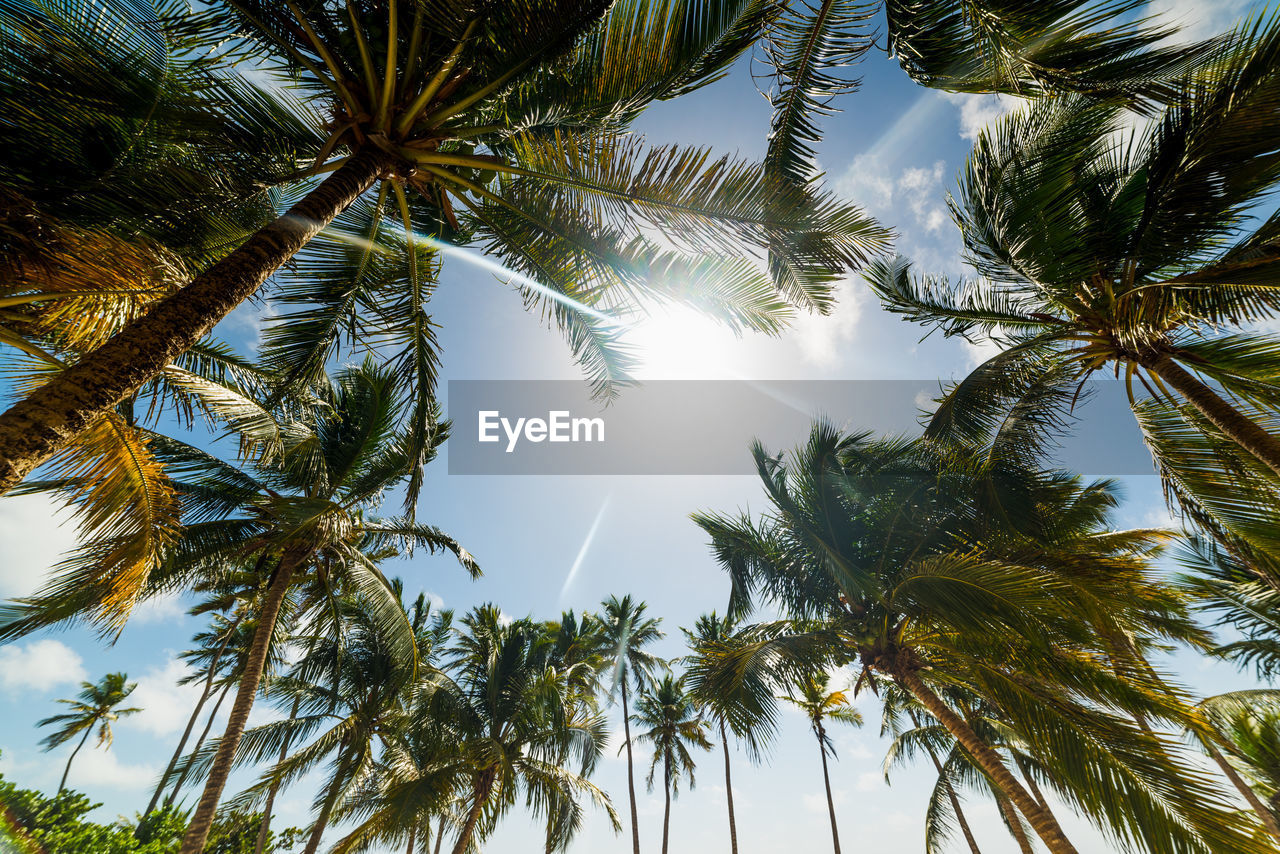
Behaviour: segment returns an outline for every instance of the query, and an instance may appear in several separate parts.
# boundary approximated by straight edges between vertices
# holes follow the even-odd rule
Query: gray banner
[[[920,431],[920,418],[940,393],[937,381],[657,381],[626,389],[609,405],[591,399],[586,384],[579,381],[448,381],[447,409],[454,428],[446,449],[450,475],[753,475],[748,446],[757,437],[773,450],[786,450],[805,439],[814,417],[824,417],[849,431],[915,435]],[[1154,473],[1120,381],[1089,382],[1092,393],[1075,408],[1079,421],[1047,463],[1091,475],[1133,475]]]

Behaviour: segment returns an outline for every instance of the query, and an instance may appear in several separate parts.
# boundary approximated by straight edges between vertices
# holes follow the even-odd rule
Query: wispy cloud
[[[0,685],[11,691],[27,690],[44,692],[64,683],[76,683],[86,679],[87,675],[80,655],[58,640],[42,639],[23,644],[13,644],[0,647]]]

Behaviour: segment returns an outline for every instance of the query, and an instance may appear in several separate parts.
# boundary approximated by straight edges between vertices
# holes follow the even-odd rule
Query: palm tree
[[[1266,105],[1280,93],[1280,18],[1260,19],[1235,34],[1213,62],[1183,83],[1183,94],[1144,133],[1120,134],[1123,110],[1114,103],[1071,97],[1042,101],[997,123],[980,137],[963,172],[953,211],[979,279],[958,286],[935,277],[913,277],[902,259],[873,264],[866,276],[888,309],[952,335],[995,338],[1005,347],[949,390],[929,425],[931,437],[986,428],[993,408],[1012,397],[1047,406],[1055,389],[1059,413],[1075,398],[1068,390],[1103,368],[1124,373],[1134,410],[1169,493],[1191,518],[1234,550],[1245,551],[1258,572],[1276,573],[1280,544],[1274,534],[1280,475],[1280,385],[1273,380],[1277,359],[1273,340],[1249,330],[1248,324],[1274,315],[1278,307],[1272,242],[1278,220],[1254,221],[1255,208],[1280,179],[1280,156],[1270,144],[1280,126]],[[1151,393],[1140,401],[1132,387],[1135,378]]]
[[[829,778],[827,759],[828,754],[835,756],[834,744],[827,732],[825,721],[831,721],[860,727],[863,722],[862,715],[853,707],[851,698],[845,690],[827,691],[828,679],[825,674],[821,676],[810,674],[797,679],[794,688],[795,694],[789,694],[782,698],[804,713],[820,747],[825,792],[827,801],[835,854],[841,854],[835,808]]]
[[[1201,702],[1200,707],[1208,721],[1211,737],[1199,736],[1200,743],[1223,771],[1237,786],[1276,840],[1280,840],[1280,755],[1280,694],[1272,689],[1238,691],[1207,698]],[[1242,785],[1238,782],[1241,774],[1249,779]],[[1267,798],[1264,804],[1258,796]]]
[[[699,616],[692,630],[682,629],[692,653],[683,660],[688,669],[685,675],[691,697],[711,718],[718,730],[724,759],[726,797],[731,848],[731,854],[737,854],[737,831],[734,807],[728,731],[745,744],[750,760],[755,761],[760,758],[764,743],[772,734],[776,721],[776,710],[769,684],[766,680],[744,680],[733,694],[718,692],[704,682],[704,675],[713,671],[721,653],[735,644],[736,621],[728,617],[719,617],[713,612]]]
[[[1015,776],[1000,755],[945,697],[958,689],[984,703],[1036,759],[1050,783],[1090,818],[1133,845],[1221,852],[1259,847],[1216,789],[1184,759],[1179,744],[1134,722],[1134,716],[1186,725],[1193,717],[1187,699],[1175,694],[1141,654],[1148,644],[1162,638],[1203,642],[1203,636],[1184,615],[1181,597],[1154,581],[1148,561],[1161,535],[1148,531],[1110,531],[1104,526],[1115,501],[1111,485],[1031,468],[1033,426],[1013,413],[987,446],[971,447],[843,434],[821,422],[789,459],[752,449],[771,509],[761,518],[697,514],[732,582],[731,613],[744,616],[758,601],[778,609],[785,619],[752,627],[755,637],[727,654],[722,678],[733,681],[746,672],[803,673],[818,664],[861,667],[861,684],[893,683],[911,695],[951,734],[1055,854],[1075,852],[1056,819]]]
[[[737,326],[776,332],[790,303],[825,309],[840,273],[883,247],[889,234],[856,210],[809,184],[778,187],[755,165],[691,148],[646,148],[625,129],[648,102],[682,94],[720,76],[777,13],[777,6],[757,2],[675,3],[652,15],[645,3],[566,0],[437,9],[416,0],[366,0],[348,5],[222,0],[191,13],[173,12],[165,25],[193,46],[223,45],[220,57],[252,58],[259,68],[280,67],[321,124],[306,152],[316,163],[293,188],[306,192],[300,201],[105,343],[0,416],[0,491],[6,489],[185,351],[340,215],[352,211],[360,222],[354,241],[362,248],[335,259],[334,243],[319,253],[329,259],[307,294],[295,290],[291,298],[331,308],[323,320],[312,306],[286,342],[295,355],[328,351],[351,308],[374,299],[403,345],[401,366],[414,377],[419,403],[429,398],[436,365],[427,303],[441,244],[480,244],[536,283],[526,298],[554,315],[600,391],[626,377],[615,323],[600,314],[635,307],[634,297],[683,298]],[[384,298],[388,279],[375,247],[388,245],[399,255],[394,298]],[[768,246],[774,252],[768,277],[743,258],[744,248]],[[652,227],[680,238],[682,251],[659,250],[646,235]],[[293,363],[297,371],[315,371],[324,363],[309,356]]]
[[[698,713],[696,705],[684,689],[682,681],[668,673],[638,694],[633,720],[641,730],[637,735],[637,740],[651,743],[653,750],[647,782],[648,790],[652,791],[657,769],[661,764],[663,776],[664,804],[662,854],[668,852],[670,813],[673,794],[678,795],[680,777],[687,777],[691,789],[694,785],[694,773],[696,765],[690,747],[709,750],[713,747],[706,736],[707,724]]]
[[[462,854],[491,830],[498,817],[514,804],[522,791],[534,813],[571,807],[583,793],[606,812],[616,829],[621,828],[607,795],[587,780],[608,739],[602,715],[583,715],[570,680],[546,663],[543,651],[546,636],[542,627],[526,619],[506,623],[499,609],[490,604],[474,609],[461,619],[462,630],[448,655],[446,669],[433,675],[427,714],[457,734],[457,755],[448,765],[460,780],[460,827],[452,852]],[[548,848],[561,848],[568,839],[550,839]],[[577,822],[569,822],[565,827],[571,831]]]
[[[136,683],[128,683],[125,673],[111,673],[103,677],[98,683],[82,682],[82,689],[75,700],[61,699],[56,701],[70,706],[71,711],[38,721],[37,727],[58,726],[57,730],[40,741],[46,751],[52,750],[83,731],[83,735],[70,755],[59,785],[58,792],[63,792],[72,762],[92,732],[97,729],[99,746],[109,749],[113,740],[111,723],[122,717],[142,711],[141,708],[117,708],[136,687]]]
[[[610,698],[620,691],[623,712],[624,742],[627,758],[628,783],[633,849],[633,854],[639,854],[640,846],[634,779],[634,767],[630,728],[629,689],[642,690],[653,678],[655,671],[664,667],[662,660],[646,651],[645,647],[661,639],[660,619],[646,617],[647,603],[634,600],[629,594],[620,598],[611,596],[603,602],[601,615],[604,662],[610,674],[609,693]]]

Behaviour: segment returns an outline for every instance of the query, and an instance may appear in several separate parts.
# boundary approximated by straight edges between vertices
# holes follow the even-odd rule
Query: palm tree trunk
[[[315,235],[368,189],[393,164],[392,157],[372,146],[360,150],[280,218],[258,230],[232,252],[114,335],[111,339],[0,415],[0,495],[6,491],[193,345],[234,308],[258,290],[266,278],[303,248]]]
[[[491,782],[486,783],[483,778],[478,780],[474,790],[474,799],[462,828],[452,850],[452,854],[465,854],[478,823]]]
[[[211,767],[206,785],[183,842],[179,854],[201,854],[213,821],[217,806],[229,775],[238,745],[256,696],[277,619],[293,576],[295,559],[286,553],[282,558],[270,583],[259,613],[251,647],[228,723]]]
[[[825,791],[829,812],[830,823],[833,840],[833,846],[834,854],[840,854],[841,850],[838,833],[837,819],[829,779],[828,765],[825,751],[824,730],[820,722],[817,723],[817,733],[820,750]]]
[[[1160,379],[1178,392],[1197,410],[1234,442],[1267,466],[1280,476],[1280,440],[1269,433],[1209,387],[1179,365],[1169,355],[1163,355],[1144,366]]]
[[[1202,737],[1201,742],[1205,747],[1210,756],[1227,778],[1255,812],[1274,840],[1280,841],[1280,824],[1275,813],[1262,801],[1248,784],[1240,776],[1213,742],[1212,737]]]
[[[670,757],[669,753],[664,759],[664,812],[661,854],[668,854],[669,832],[669,828],[671,805]]]
[[[731,847],[731,854],[737,854],[738,850],[732,786],[730,758],[725,727],[723,718],[720,718],[719,725],[724,756],[725,778],[729,828]]]
[[[93,726],[86,727],[84,735],[73,751],[69,758],[64,770],[57,793],[58,795],[64,790],[72,762],[92,732]]]
[[[196,722],[213,689],[213,684],[222,655],[242,617],[238,616],[227,628],[224,636],[209,665],[208,673],[203,686],[202,693],[190,717],[171,758],[143,815],[148,815],[156,808],[163,791],[179,760]]]
[[[434,847],[434,854],[441,854],[442,845],[445,833],[446,825],[445,817],[442,815],[440,819],[439,826]]]
[[[414,850],[416,842],[416,825],[410,827],[408,845],[406,850],[406,854],[414,854]]]
[[[269,834],[275,799],[280,787],[279,779],[272,781],[264,806],[263,817],[255,845],[254,854],[263,854]],[[282,763],[287,756],[289,741],[287,736],[281,745],[276,764]],[[301,699],[299,695],[294,701],[290,714],[289,720],[294,720],[298,713]]]
[[[1080,854],[1067,838],[1052,813],[1044,809],[1020,784],[995,750],[981,740],[964,719],[959,716],[930,689],[915,671],[907,669],[903,672],[895,675],[899,682],[944,726],[986,773],[989,779],[1002,791],[1027,818],[1033,828],[1052,854]]]
[[[926,745],[926,750],[935,768],[946,793],[963,835],[972,854],[982,854],[961,807],[961,803],[948,775],[946,774],[944,766],[938,758],[932,747]]]
[[[210,732],[222,704],[234,683],[228,682],[221,690],[213,708],[210,712],[205,725],[190,754],[192,760],[198,755]],[[165,800],[165,806],[171,805],[177,798],[190,772],[190,762],[180,772],[171,791]]]
[[[1023,828],[1020,817],[1011,802],[1005,797],[997,793],[996,800],[1011,833],[1018,843],[1021,854],[1035,854],[1034,849]]]
[[[633,854],[640,854],[640,844],[638,828],[638,815],[634,781],[633,758],[629,726],[629,715],[627,681],[624,673],[621,686],[622,690],[622,703],[624,715],[624,733],[627,761],[628,788],[633,842]]]
[[[341,790],[341,786],[346,776],[350,766],[349,757],[343,756],[339,761],[325,797],[321,810],[313,826],[304,850],[302,854],[316,854],[319,848],[321,840]],[[341,752],[346,746],[344,737],[344,743],[338,748]]]

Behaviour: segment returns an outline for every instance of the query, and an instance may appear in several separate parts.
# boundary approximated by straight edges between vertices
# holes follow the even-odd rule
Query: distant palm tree
[[[731,854],[737,854],[738,842],[729,748],[729,733],[746,745],[748,757],[753,761],[759,760],[762,745],[772,734],[776,721],[776,707],[768,679],[752,679],[735,682],[732,690],[725,690],[725,684],[708,681],[724,651],[739,641],[735,634],[737,623],[730,617],[720,617],[713,612],[699,616],[692,629],[682,629],[692,652],[682,660],[687,668],[685,678],[691,697],[711,718],[718,730],[723,753]]]
[[[834,801],[830,784],[827,759],[828,755],[835,756],[834,745],[827,731],[827,721],[856,726],[863,725],[863,718],[859,711],[852,706],[852,699],[845,690],[827,691],[828,679],[825,674],[809,674],[797,680],[793,693],[782,698],[804,713],[820,746],[825,793],[828,807],[835,854],[841,853]]]
[[[1210,736],[1199,735],[1200,742],[1219,767],[1237,786],[1266,825],[1276,840],[1280,842],[1280,691],[1265,689],[1238,691],[1206,698],[1199,706],[1209,724]],[[1240,785],[1240,775],[1247,779]]]
[[[1254,830],[1193,765],[1177,741],[1102,709],[1116,708],[1183,727],[1194,721],[1189,699],[1174,692],[1140,654],[1149,645],[1167,638],[1204,643],[1204,634],[1189,620],[1180,597],[1155,580],[1149,558],[1162,534],[1149,531],[1110,531],[1105,524],[1115,500],[1111,485],[1035,468],[1034,425],[1015,411],[986,444],[970,446],[844,434],[821,421],[792,456],[771,454],[758,444],[752,450],[770,508],[759,518],[700,514],[694,518],[710,534],[715,555],[731,576],[731,614],[745,614],[758,603],[778,609],[785,619],[748,628],[758,636],[727,652],[728,670],[788,672],[825,660],[829,666],[858,666],[863,684],[897,683],[947,729],[1055,854],[1076,852],[1056,818],[1016,777],[1005,760],[946,698],[956,688],[980,699],[1036,759],[1045,778],[1095,822],[1139,846],[1221,852],[1259,849]]]
[[[608,672],[609,696],[620,692],[623,712],[624,742],[627,758],[628,786],[632,832],[633,854],[639,854],[640,848],[632,747],[630,730],[629,689],[640,690],[651,681],[656,671],[665,667],[661,659],[645,651],[645,647],[661,639],[660,619],[646,617],[647,605],[625,594],[621,599],[612,595],[602,603],[601,621],[604,665]]]
[[[79,733],[84,733],[69,757],[58,788],[59,793],[63,791],[72,762],[96,727],[98,735],[97,744],[109,749],[113,739],[111,723],[119,718],[142,711],[141,708],[117,708],[136,687],[136,683],[128,683],[125,673],[111,673],[103,677],[98,683],[82,682],[82,690],[75,700],[61,699],[56,701],[73,707],[71,711],[38,721],[37,727],[56,726],[60,728],[40,741],[46,751],[56,748]]]
[[[638,696],[633,720],[642,731],[637,734],[637,740],[652,744],[653,752],[647,781],[648,789],[652,791],[657,769],[661,764],[663,777],[664,805],[662,854],[668,853],[670,815],[673,795],[678,794],[680,778],[685,776],[691,789],[694,785],[695,762],[689,748],[709,750],[713,747],[706,736],[707,724],[698,713],[697,706],[685,691],[682,681],[668,673]]]

